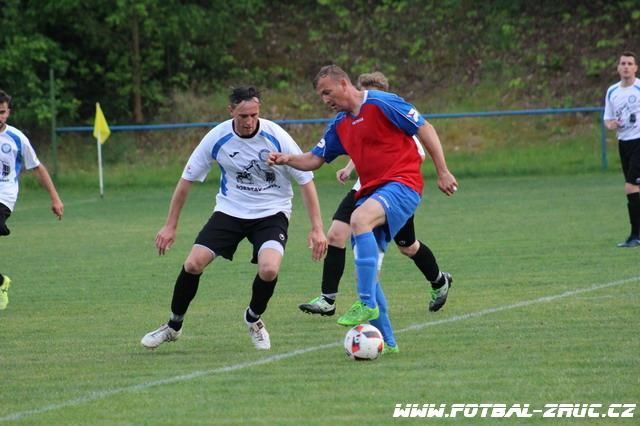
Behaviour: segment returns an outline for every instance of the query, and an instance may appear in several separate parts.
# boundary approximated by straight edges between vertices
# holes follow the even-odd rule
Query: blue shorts
[[[379,187],[371,193],[357,200],[356,206],[359,206],[368,199],[372,198],[379,202],[384,207],[386,218],[386,224],[376,227],[373,231],[379,247],[382,251],[386,250],[388,244],[403,227],[415,212],[421,200],[420,196],[416,191],[405,185],[397,182],[391,182]]]

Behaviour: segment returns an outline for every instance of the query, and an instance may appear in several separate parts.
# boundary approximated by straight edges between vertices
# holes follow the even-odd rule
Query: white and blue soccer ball
[[[344,345],[345,352],[350,359],[359,361],[364,360],[375,360],[380,356],[384,348],[384,342],[382,334],[377,328],[369,324],[360,324],[350,329],[345,336]]]

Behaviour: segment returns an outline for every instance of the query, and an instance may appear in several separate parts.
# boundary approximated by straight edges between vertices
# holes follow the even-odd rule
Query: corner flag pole
[[[100,197],[103,198],[104,193],[103,176],[102,157],[101,146],[107,140],[111,133],[106,120],[99,103],[96,103],[96,114],[95,118],[93,135],[97,141],[98,166],[99,172],[99,183]]]

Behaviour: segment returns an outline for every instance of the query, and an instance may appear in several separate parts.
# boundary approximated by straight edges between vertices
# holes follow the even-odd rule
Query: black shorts
[[[278,213],[268,217],[253,219],[241,219],[219,212],[214,212],[196,238],[194,244],[201,245],[208,248],[214,252],[216,256],[220,256],[231,261],[238,245],[245,237],[253,244],[253,252],[252,263],[257,263],[258,251],[265,242],[274,240],[280,243],[284,250],[288,237],[287,233],[289,222],[284,213]]]
[[[346,195],[340,203],[332,219],[343,222],[343,223],[350,224],[351,216],[356,207],[355,205],[356,203],[355,195],[357,191],[355,190],[350,190]]]
[[[11,210],[5,205],[1,203],[0,204],[0,236],[5,236],[10,234],[10,231],[6,225],[6,220],[10,217],[11,213]]]
[[[407,221],[404,226],[400,229],[394,238],[396,245],[403,247],[408,247],[412,245],[416,240],[414,224],[414,216],[412,215]]]
[[[356,207],[356,200],[355,198],[356,190],[351,190],[346,195],[341,202],[333,215],[333,219],[350,225],[351,216]],[[399,246],[404,247],[410,246],[416,241],[414,223],[414,216],[411,216],[404,225],[398,232],[394,238],[395,243]]]
[[[633,139],[635,140],[620,141],[618,146],[623,174],[626,182],[635,185],[640,185],[640,139]]]

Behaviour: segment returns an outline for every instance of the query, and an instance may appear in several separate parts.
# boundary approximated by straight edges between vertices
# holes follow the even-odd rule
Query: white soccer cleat
[[[266,329],[264,322],[260,319],[253,323],[248,323],[245,318],[245,322],[248,326],[249,334],[256,349],[261,350],[269,350],[271,346],[269,334]]]
[[[154,349],[161,345],[162,343],[167,342],[172,342],[178,340],[182,332],[182,329],[177,331],[168,326],[168,324],[165,324],[153,331],[148,333],[142,338],[141,343],[143,346],[149,349]]]

